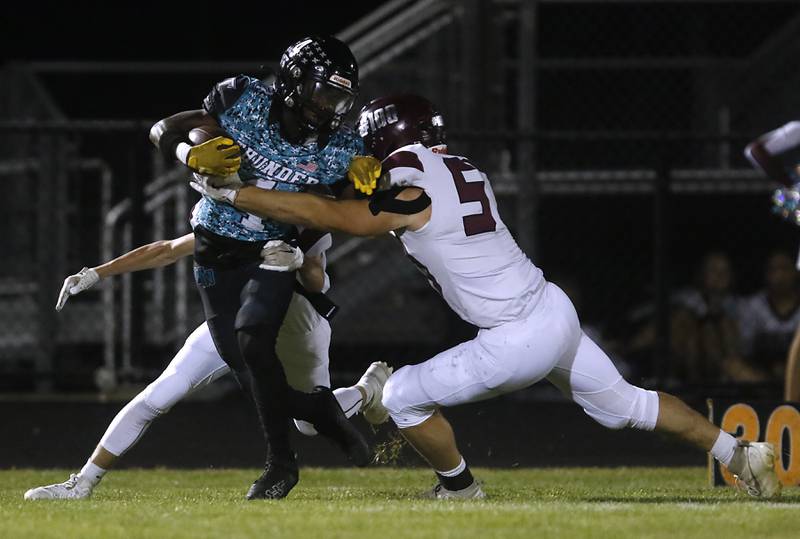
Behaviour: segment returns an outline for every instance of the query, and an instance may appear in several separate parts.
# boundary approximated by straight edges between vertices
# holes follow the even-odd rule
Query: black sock
[[[462,472],[455,476],[449,477],[436,473],[437,477],[444,488],[451,491],[463,490],[473,484],[474,479],[467,465]]]

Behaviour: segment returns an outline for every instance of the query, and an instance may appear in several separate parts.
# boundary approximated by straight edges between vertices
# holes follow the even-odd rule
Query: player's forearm
[[[298,271],[298,275],[301,283],[305,289],[311,292],[321,292],[325,286],[325,272],[321,263],[321,257],[316,257],[306,256],[304,264]]]
[[[163,267],[174,263],[191,252],[181,248],[175,248],[173,241],[161,240],[137,248],[119,257],[94,268],[101,278],[132,272]]]
[[[234,202],[235,206],[250,213],[282,222],[328,232],[340,232],[356,236],[376,236],[408,225],[414,216],[381,211],[377,216],[372,215],[366,200],[336,200],[306,193],[267,191],[250,185],[239,190]]]
[[[239,190],[235,203],[238,208],[259,216],[290,224],[298,225],[323,231],[333,231],[348,232],[343,227],[344,220],[340,217],[340,210],[337,206],[336,202],[319,196],[305,193],[290,193],[278,191],[268,191],[252,186],[246,186]]]
[[[182,141],[188,141],[188,133],[193,129],[197,127],[217,127],[216,121],[204,111],[199,109],[181,112],[161,120],[152,126],[149,134],[149,138],[152,144],[167,158],[171,159],[175,157],[175,147]]]

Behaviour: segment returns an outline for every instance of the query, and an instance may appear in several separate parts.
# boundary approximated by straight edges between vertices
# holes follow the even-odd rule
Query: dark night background
[[[288,44],[312,33],[335,34],[383,2],[358,0],[346,2],[267,1],[230,4],[215,2],[41,2],[15,3],[12,17],[4,17],[0,25],[2,45],[1,59],[5,62],[53,61],[97,61],[117,63],[154,61],[163,62],[250,62],[254,65],[276,61]],[[177,84],[168,74],[145,77],[127,74],[69,74],[45,75],[45,81],[68,116],[78,118],[141,118],[156,119],[176,111],[196,107],[214,82],[206,75],[189,74]]]
[[[597,326],[630,368],[631,382],[674,388],[700,404],[706,396],[742,392],[774,398],[781,393],[778,380],[761,386],[723,383],[718,376],[697,383],[684,381],[673,370],[663,342],[629,356],[625,343],[669,309],[670,295],[696,283],[700,259],[712,250],[726,251],[734,270],[733,293],[744,297],[763,287],[764,261],[775,248],[795,255],[798,230],[770,213],[770,185],[753,172],[741,154],[750,139],[797,117],[800,1],[539,2],[535,30],[526,43],[520,22],[520,1],[464,0],[402,29],[359,62],[370,66],[358,105],[380,94],[413,91],[436,100],[446,119],[454,153],[466,154],[487,173],[495,186],[503,219],[549,278],[573,289],[584,322]],[[119,374],[117,393],[99,391],[94,377],[103,365],[107,307],[97,288],[76,297],[59,317],[51,309],[63,277],[103,259],[99,238],[106,227],[96,171],[67,170],[72,160],[101,161],[113,174],[110,204],[149,201],[142,188],[167,170],[146,139],[150,123],[178,111],[196,108],[215,82],[242,71],[256,75],[261,65],[276,62],[287,45],[310,33],[336,34],[389,1],[296,2],[19,2],[7,5],[0,21],[0,75],[10,74],[0,96],[0,120],[6,121],[0,165],[27,159],[42,166],[34,172],[0,172],[9,192],[0,209],[6,220],[20,223],[18,232],[3,237],[9,259],[0,271],[0,350],[0,393],[53,393],[89,399],[124,399],[157,375],[202,315],[192,280],[179,284],[174,269],[138,274],[130,285],[114,280],[116,332],[110,342],[117,364],[125,346],[133,351],[133,368]],[[387,239],[364,243],[332,265],[333,293],[343,309],[333,325],[332,367],[335,382],[349,381],[377,357],[399,365],[425,359],[475,332],[452,315]],[[187,221],[176,203],[157,218],[137,210],[113,230],[114,255],[135,245],[185,233]],[[13,76],[29,69],[63,117],[44,114],[26,81]],[[546,389],[511,396],[511,406],[531,406],[558,398]],[[183,328],[171,315],[179,285],[187,290],[189,320]],[[100,411],[94,429],[114,413],[116,402]],[[133,313],[130,334],[122,335],[122,314]],[[136,292],[127,312],[121,307],[131,286]],[[44,405],[36,413],[44,426],[49,411]],[[397,47],[383,64],[375,59]],[[369,274],[369,287],[354,277]],[[563,449],[552,447],[552,462]]]

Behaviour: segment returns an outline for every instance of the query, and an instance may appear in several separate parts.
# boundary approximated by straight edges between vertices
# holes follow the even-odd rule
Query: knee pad
[[[619,429],[630,427],[642,430],[651,430],[655,429],[659,408],[659,400],[657,392],[647,390],[631,385],[622,378],[608,389],[590,394],[576,395],[587,414],[600,424],[611,429]]]
[[[413,398],[417,385],[414,381],[414,373],[411,367],[407,366],[398,370],[390,376],[383,389],[382,403],[386,408],[397,427],[401,429],[415,426],[420,424],[432,416],[436,408],[435,404],[428,402],[419,402],[424,399]]]
[[[192,390],[191,381],[177,372],[170,372],[164,374],[148,386],[142,394],[144,403],[159,415],[168,412],[174,405],[185,397]]]
[[[115,456],[121,456],[137,443],[152,422],[162,413],[147,403],[145,395],[143,391],[127,404],[115,417],[100,440],[100,445]]]
[[[281,321],[274,321],[277,317],[274,310],[260,302],[252,300],[247,300],[239,310],[235,319],[234,326],[237,331],[254,326],[259,326],[265,324],[269,324],[279,326]]]
[[[238,345],[245,363],[253,375],[257,376],[261,373],[277,368],[281,369],[276,352],[277,333],[280,328],[266,325],[244,327],[236,330]]]
[[[268,272],[260,269],[251,282],[247,284],[243,293],[244,299],[237,313],[234,324],[236,330],[248,327],[267,324],[279,328],[282,324],[288,310],[293,293],[295,279],[292,272]]]

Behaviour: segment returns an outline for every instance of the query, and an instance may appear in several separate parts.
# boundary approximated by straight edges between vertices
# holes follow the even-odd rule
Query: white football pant
[[[390,377],[383,391],[383,402],[397,426],[402,429],[422,424],[439,408],[480,401],[528,387],[545,377],[584,409],[588,415],[606,427],[617,429],[628,426],[646,430],[654,430],[658,414],[658,393],[633,386],[624,380],[608,357],[580,328],[578,316],[569,298],[555,284],[547,283],[539,303],[528,317],[490,329],[480,329],[475,339],[458,345],[422,363],[401,368]]]
[[[136,443],[155,418],[169,411],[171,407],[191,393],[210,384],[229,372],[229,368],[217,352],[205,321],[186,340],[183,346],[160,376],[127,404],[115,417],[99,443],[111,453],[118,456],[122,455]],[[317,386],[330,386],[330,377],[328,368],[331,331],[329,323],[319,315],[304,297],[294,294],[278,337],[276,351],[284,367],[289,385],[298,390],[308,392]],[[303,421],[296,421],[298,429],[305,434],[315,434],[313,426]]]

